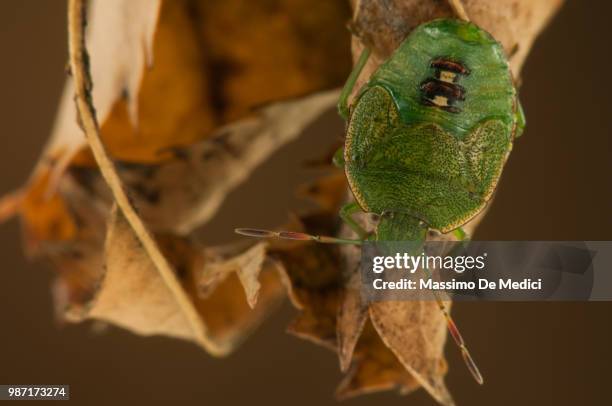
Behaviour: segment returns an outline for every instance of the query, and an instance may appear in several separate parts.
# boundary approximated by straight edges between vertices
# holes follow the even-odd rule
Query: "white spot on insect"
[[[436,95],[432,101],[435,105],[441,107],[448,106],[448,98],[443,96]]]
[[[440,71],[439,76],[439,80],[449,83],[454,83],[455,79],[457,75],[453,72],[447,71]]]

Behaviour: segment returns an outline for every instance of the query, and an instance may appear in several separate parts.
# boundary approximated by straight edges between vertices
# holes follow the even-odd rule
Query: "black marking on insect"
[[[421,83],[420,87],[422,104],[429,106],[436,107],[448,112],[455,113],[460,113],[461,109],[456,106],[457,101],[464,101],[466,92],[465,88],[457,83],[460,76],[466,76],[470,74],[470,70],[460,62],[444,57],[433,58],[429,66],[435,70],[434,77],[429,77]]]

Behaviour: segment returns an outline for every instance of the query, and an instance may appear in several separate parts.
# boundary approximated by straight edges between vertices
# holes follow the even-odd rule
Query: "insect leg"
[[[440,310],[444,316],[447,322],[447,327],[450,333],[460,350],[465,363],[470,372],[476,381],[481,384],[485,383],[483,377],[477,365],[473,359],[457,326],[445,305],[441,297],[437,291],[432,290],[432,293]],[[469,236],[461,226],[453,231],[454,236],[460,241],[469,241]],[[427,267],[421,267],[426,276],[429,280],[434,279],[430,271]],[[453,251],[458,251],[463,248],[462,244],[457,244],[451,251],[449,254],[453,256]]]
[[[363,210],[361,208],[356,201],[345,205],[341,207],[339,214],[341,218],[362,240],[367,238],[368,232],[353,218],[353,214],[354,214]]]
[[[437,291],[433,290],[432,291],[439,308],[443,314],[447,322],[447,327],[450,333],[460,350],[465,363],[468,369],[476,381],[478,383],[482,385],[484,381],[483,377],[477,365],[473,359],[458,328]],[[432,275],[428,268],[422,267],[428,279],[432,279]]]
[[[299,232],[285,231],[274,231],[261,229],[243,228],[238,228],[234,231],[238,234],[251,237],[262,238],[274,238],[290,240],[305,241],[312,241],[320,243],[335,244],[345,244],[360,245],[364,242],[358,239],[346,239],[333,237],[307,234]]]
[[[343,169],[345,165],[344,156],[344,149],[345,148],[341,147],[334,153],[332,160],[333,164],[337,167],[341,169]]]
[[[371,53],[370,49],[366,47],[363,50],[356,64],[350,74],[341,92],[339,99],[338,106],[338,110],[341,117],[347,121],[349,113],[348,99],[352,92],[355,84],[369,57]]]
[[[458,227],[458,228],[452,231],[453,235],[460,241],[468,240],[470,239],[468,235],[462,227]]]
[[[450,333],[460,350],[465,363],[475,380],[482,385],[484,381],[483,377],[477,365],[473,359],[457,326],[445,305],[441,297],[437,291],[432,290],[432,293],[440,310],[444,316],[447,322],[447,327]],[[459,227],[452,232],[458,241],[469,241],[470,237],[469,236],[462,227]],[[459,254],[465,247],[462,243],[457,243],[450,251],[448,255],[454,256]],[[430,271],[427,267],[421,267],[426,276],[429,280],[434,279]]]
[[[517,138],[521,136],[525,127],[526,123],[525,114],[524,116],[524,111],[520,102],[517,97],[516,102],[516,110],[514,114],[515,115],[515,119],[514,138]]]

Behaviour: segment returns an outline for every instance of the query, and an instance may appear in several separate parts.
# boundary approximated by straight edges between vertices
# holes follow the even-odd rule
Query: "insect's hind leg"
[[[341,207],[339,214],[342,220],[358,235],[360,239],[365,240],[368,236],[369,233],[353,218],[353,215],[358,212],[363,211],[357,202],[353,202],[345,205]]]
[[[458,228],[452,231],[453,234],[458,241],[466,241],[470,240],[470,236],[468,234],[462,227],[458,227]]]
[[[337,167],[341,169],[345,168],[344,153],[344,147],[339,147],[334,154],[332,159],[332,163]]]
[[[516,110],[514,114],[515,115],[515,119],[514,138],[519,138],[523,133],[526,123],[525,115],[520,101],[517,97],[516,102]]]
[[[341,92],[339,99],[338,106],[337,105],[340,116],[345,120],[349,119],[348,118],[349,112],[348,99],[353,90],[355,84],[369,57],[371,53],[370,49],[366,47],[363,50],[356,64],[350,74]]]

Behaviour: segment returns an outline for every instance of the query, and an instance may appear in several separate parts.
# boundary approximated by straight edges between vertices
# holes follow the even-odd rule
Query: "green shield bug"
[[[370,54],[368,48],[362,53],[342,92],[338,106],[341,116],[347,120],[344,149],[334,159],[342,164],[355,201],[341,208],[340,217],[360,236],[357,240],[255,229],[236,229],[237,233],[248,236],[308,240],[324,243],[359,244],[363,241],[415,241],[423,244],[429,229],[445,233],[456,230],[458,236],[463,235],[460,227],[481,211],[490,199],[499,179],[515,138],[521,135],[524,125],[524,119],[507,61],[501,46],[492,36],[472,23],[451,19],[439,19],[420,25],[402,43],[392,56],[381,65],[360,90],[351,106],[346,102]],[[457,328],[437,293],[438,306],[447,318],[449,331],[460,348],[466,364],[478,382],[483,384],[483,378],[469,353]],[[373,233],[369,234],[351,216],[360,211],[379,215],[379,221]]]

